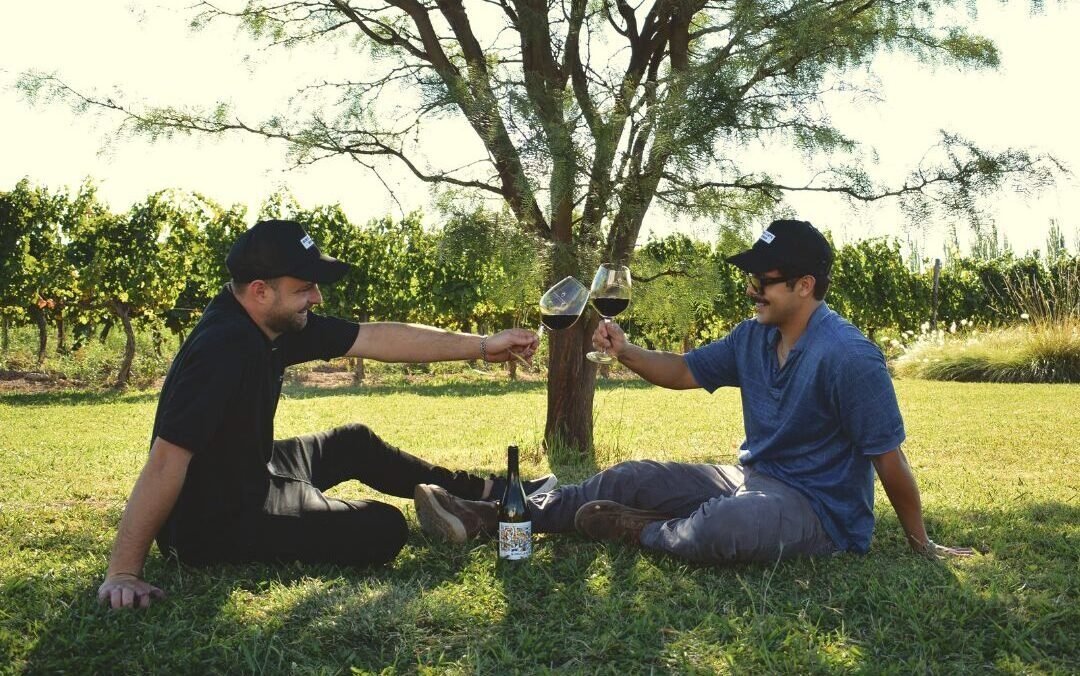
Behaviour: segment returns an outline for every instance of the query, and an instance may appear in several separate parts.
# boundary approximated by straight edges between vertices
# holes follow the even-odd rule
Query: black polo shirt
[[[226,285],[207,307],[199,323],[181,347],[170,368],[160,394],[152,438],[160,437],[193,453],[179,499],[157,540],[164,553],[172,543],[182,546],[198,543],[215,549],[243,547],[251,529],[243,527],[246,519],[262,510],[269,484],[268,466],[274,439],[273,423],[286,366],[316,359],[328,359],[344,355],[354,342],[359,328],[356,323],[309,313],[305,328],[270,341],[254,322]]]

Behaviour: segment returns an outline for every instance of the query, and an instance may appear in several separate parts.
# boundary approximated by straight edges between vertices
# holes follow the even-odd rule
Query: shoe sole
[[[550,492],[555,489],[558,483],[557,477],[553,474],[550,474],[543,484],[531,492],[528,497]]]
[[[668,521],[672,516],[661,512],[631,508],[612,501],[602,500],[586,502],[576,511],[574,519],[574,527],[577,532],[591,539],[601,541],[617,541],[625,539],[620,531],[607,529],[603,525],[595,532],[588,521],[594,514],[606,512],[613,508],[627,510],[646,523],[657,521]]]
[[[430,486],[421,484],[416,487],[414,494],[414,503],[421,528],[426,534],[456,543],[463,543],[467,540],[465,527],[461,520],[442,507]]]

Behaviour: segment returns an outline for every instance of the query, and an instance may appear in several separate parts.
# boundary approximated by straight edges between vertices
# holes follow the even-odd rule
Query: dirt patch
[[[17,393],[17,394],[68,391],[73,390],[96,391],[103,391],[111,389],[112,380],[104,383],[88,383],[82,380],[70,379],[60,374],[49,373],[5,370],[0,370],[0,394]],[[128,390],[160,390],[164,380],[163,376],[157,378],[151,382],[146,381],[134,382],[129,385]]]
[[[23,393],[44,392],[86,387],[84,383],[44,372],[0,370],[0,393]]]
[[[349,371],[335,370],[335,371],[319,369],[299,372],[289,378],[289,382],[306,387],[321,388],[336,388],[352,386],[354,374]]]

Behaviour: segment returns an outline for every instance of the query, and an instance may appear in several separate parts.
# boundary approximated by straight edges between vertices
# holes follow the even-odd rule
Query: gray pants
[[[773,561],[783,558],[833,553],[835,548],[808,501],[801,493],[782,482],[746,467],[647,461],[627,461],[604,470],[578,485],[562,486],[552,492],[532,497],[530,507],[534,529],[538,532],[561,532],[573,530],[574,516],[579,507],[592,500],[611,500],[627,506],[670,513],[674,518],[649,524],[641,533],[641,544],[646,548],[668,552],[683,559],[704,563],[718,563],[744,561]]]

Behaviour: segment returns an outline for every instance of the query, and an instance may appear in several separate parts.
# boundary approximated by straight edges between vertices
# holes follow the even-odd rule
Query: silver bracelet
[[[481,337],[480,348],[481,357],[482,361],[486,362],[489,360],[487,359],[486,342],[488,337],[485,335]]]

